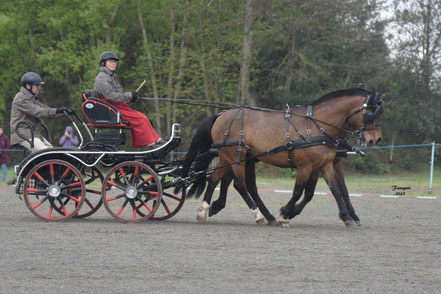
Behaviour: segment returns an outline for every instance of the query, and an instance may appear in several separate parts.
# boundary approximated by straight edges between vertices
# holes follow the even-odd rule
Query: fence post
[[[435,142],[432,142],[431,160],[430,179],[429,193],[433,192],[432,191],[433,174],[434,160],[435,146]]]

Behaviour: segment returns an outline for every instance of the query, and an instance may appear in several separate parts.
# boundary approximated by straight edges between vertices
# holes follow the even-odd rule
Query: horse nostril
[[[382,139],[381,136],[376,142],[376,144],[380,143]]]
[[[373,145],[374,143],[374,141],[373,140],[369,140],[368,143],[368,145]]]

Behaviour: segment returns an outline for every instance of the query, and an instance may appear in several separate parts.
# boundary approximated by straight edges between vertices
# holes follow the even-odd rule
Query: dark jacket
[[[0,152],[0,163],[8,163],[8,151],[3,149],[9,149],[10,147],[10,145],[8,137],[3,134],[3,135],[0,136],[0,149],[2,149]]]
[[[44,139],[38,131],[41,124],[40,118],[53,118],[61,116],[61,114],[56,114],[56,108],[51,108],[39,101],[38,98],[25,88],[21,86],[20,92],[17,93],[13,100],[12,104],[10,125],[11,133],[11,144],[13,145],[25,141],[16,134],[16,127],[19,122],[24,121],[30,124],[34,132],[34,136],[37,138]],[[31,132],[25,125],[20,127],[19,131],[27,138],[31,139]]]

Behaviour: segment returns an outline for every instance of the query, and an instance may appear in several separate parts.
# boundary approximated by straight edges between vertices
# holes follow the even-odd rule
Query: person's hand
[[[67,112],[70,116],[71,115],[75,114],[75,110],[73,109],[68,109]]]
[[[132,92],[132,97],[131,102],[133,103],[137,101],[139,94],[136,92]]]
[[[61,107],[56,109],[56,113],[59,114],[66,112],[68,112],[68,111],[67,107]]]
[[[69,137],[73,136],[68,132],[66,130],[65,135],[65,136]]]

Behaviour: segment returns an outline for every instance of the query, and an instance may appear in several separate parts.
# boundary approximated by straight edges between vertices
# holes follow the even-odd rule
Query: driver
[[[152,126],[148,118],[143,114],[130,108],[127,104],[129,102],[135,102],[138,97],[138,92],[124,92],[123,88],[119,83],[116,77],[115,71],[119,60],[116,54],[110,51],[106,51],[101,54],[99,61],[100,70],[95,80],[95,90],[97,90],[103,100],[112,104],[120,111],[124,119],[130,123],[132,139],[132,147],[149,147],[146,149],[156,149],[165,143],[165,140],[161,139]]]
[[[55,118],[61,116],[64,110],[71,115],[73,111],[65,107],[57,108],[51,108],[39,101],[38,98],[41,88],[44,83],[39,75],[34,72],[26,72],[21,79],[21,88],[14,98],[12,104],[10,123],[11,135],[11,145],[18,144],[33,152],[35,152],[39,150],[53,147],[39,132],[38,130],[41,125],[40,118]],[[18,136],[16,129],[17,125],[23,121],[28,123],[32,129],[34,134],[34,149],[32,150],[29,142]],[[27,125],[21,124],[18,132],[31,141],[32,138],[31,131]]]

